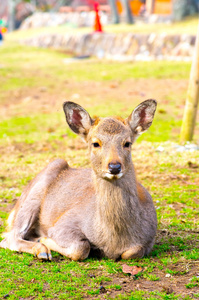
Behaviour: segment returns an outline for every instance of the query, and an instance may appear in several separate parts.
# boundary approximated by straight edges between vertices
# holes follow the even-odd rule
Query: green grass
[[[75,136],[66,126],[63,113],[55,113],[53,114],[38,114],[29,116],[13,117],[0,122],[0,144],[13,139],[17,142],[25,141],[27,143],[39,142],[41,138],[47,141],[51,141],[57,139],[62,139],[62,135],[65,133],[69,136]],[[167,124],[166,128],[164,119],[157,115],[157,119],[155,120],[153,125],[147,133],[139,138],[138,142],[141,142],[143,140],[148,141],[161,142],[166,141],[170,138],[172,140],[177,141],[178,138],[176,134],[172,136],[172,128],[175,127],[180,129],[181,124],[181,120],[174,120],[172,116],[167,117]],[[107,109],[106,105],[102,105],[100,109],[106,111],[98,115],[105,116],[110,114],[114,114],[111,108]],[[91,115],[94,115],[94,112],[99,111],[98,106],[93,106],[90,110]],[[114,109],[116,113],[121,110],[118,104]],[[43,130],[39,131],[42,126]]]
[[[80,85],[88,84],[88,88],[86,92],[89,93],[89,88],[95,81],[110,87],[113,81],[119,81],[121,85],[129,80],[135,80],[146,79],[163,80],[168,78],[176,80],[187,78],[190,70],[190,63],[180,62],[153,62],[153,66],[150,62],[121,63],[99,62],[94,60],[66,65],[63,64],[64,54],[50,50],[39,49],[9,44],[5,43],[4,47],[0,48],[0,55],[3,66],[0,70],[0,75],[2,79],[0,87],[1,98],[0,103],[13,105],[16,97],[23,101],[22,105],[15,106],[14,116],[8,119],[3,113],[0,124],[0,136],[7,139],[12,136],[17,141],[25,139],[28,142],[34,142],[40,140],[40,132],[44,137],[56,138],[60,135],[60,131],[64,131],[63,113],[41,114],[42,109],[34,114],[35,106],[31,112],[31,116],[24,108],[27,103],[38,97],[39,90],[43,87],[47,90],[48,94],[56,95],[58,92],[63,100],[70,92],[70,83],[74,82]],[[181,120],[176,118],[176,110],[167,112],[163,106],[163,114],[158,112],[153,126],[150,130],[150,139],[147,134],[139,140],[164,141],[175,139],[175,135],[172,136],[172,129],[176,128],[180,129],[181,124]],[[94,101],[89,111],[91,115],[98,114],[102,116],[106,116],[110,114],[120,114],[127,116],[131,113],[133,106],[128,104],[128,109],[124,110],[124,106],[122,97],[116,104],[112,96],[102,99],[100,95],[92,93]],[[184,98],[185,94],[178,95],[172,94],[165,95],[165,99],[170,102],[175,102],[176,98]],[[78,87],[74,86],[73,93],[79,92]],[[50,127],[53,127],[53,132],[46,134]],[[44,127],[44,132],[39,131],[39,126]],[[40,91],[41,95],[39,99],[46,95]],[[58,109],[61,110],[61,104]],[[100,101],[100,105],[96,103]],[[9,116],[9,108],[7,111]],[[67,134],[70,134],[67,129]]]
[[[147,78],[164,79],[168,78],[177,79],[185,79],[190,70],[190,63],[186,62],[152,62],[135,62],[129,63],[105,62],[101,63],[93,59],[79,63],[63,64],[63,61],[66,56],[65,54],[45,49],[39,49],[21,46],[6,42],[0,49],[0,62],[2,66],[0,69],[1,82],[0,91],[4,97],[1,98],[1,102],[6,96],[6,92],[11,91],[18,90],[23,87],[24,88],[41,87],[41,78],[42,80],[42,84],[50,90],[54,89],[55,83],[55,78],[62,82],[70,79],[76,82],[79,81],[100,81],[104,82],[114,80],[124,81],[131,78],[137,79],[142,78]],[[20,54],[23,52],[23,56]],[[65,87],[67,90],[67,85]]]
[[[72,262],[53,251],[53,262],[41,262],[29,254],[0,249],[0,297],[12,299],[140,299],[197,299],[198,280],[197,265],[199,258],[198,232],[199,228],[198,215],[198,168],[199,152],[176,152],[175,145],[178,141],[184,102],[186,97],[186,85],[190,70],[190,64],[185,62],[123,63],[92,60],[71,64],[62,64],[66,54],[49,50],[20,46],[14,41],[23,33],[18,32],[9,37],[0,50],[0,75],[2,79],[0,87],[1,98],[0,103],[0,170],[0,233],[4,231],[8,214],[16,198],[19,197],[24,187],[50,160],[60,157],[67,159],[70,165],[76,167],[88,167],[90,163],[87,153],[86,145],[67,128],[61,106],[64,99],[71,99],[83,105],[91,115],[107,116],[116,114],[127,117],[138,103],[159,93],[158,107],[155,119],[149,131],[140,137],[133,148],[132,155],[138,178],[152,194],[158,217],[158,232],[155,245],[149,257],[125,262],[90,258],[82,262]],[[122,265],[124,264],[141,266],[143,271],[134,276],[122,273]],[[164,147],[164,152],[155,151],[160,145]],[[101,294],[101,286],[105,287],[107,293]],[[165,87],[165,91],[161,91],[160,85]],[[190,161],[196,168],[190,167]],[[173,288],[168,293],[168,286]],[[139,84],[141,91],[136,90]],[[197,134],[194,141],[197,142]]]

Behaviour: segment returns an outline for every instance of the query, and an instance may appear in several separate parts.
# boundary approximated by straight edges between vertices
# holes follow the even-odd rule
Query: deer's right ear
[[[137,136],[144,132],[145,131],[151,126],[154,116],[156,109],[157,104],[156,100],[152,99],[147,99],[149,100],[146,100],[137,106],[127,120],[131,128],[131,129],[134,133]]]
[[[92,124],[92,120],[90,116],[86,110],[85,110],[79,105],[75,103],[67,101],[63,105],[64,113],[65,111],[66,120],[69,126],[75,133],[80,135],[85,139]]]

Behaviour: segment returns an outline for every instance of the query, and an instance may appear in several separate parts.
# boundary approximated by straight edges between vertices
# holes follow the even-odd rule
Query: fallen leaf
[[[142,271],[142,267],[134,266],[129,266],[125,264],[122,265],[122,270],[123,272],[128,274],[135,275]]]

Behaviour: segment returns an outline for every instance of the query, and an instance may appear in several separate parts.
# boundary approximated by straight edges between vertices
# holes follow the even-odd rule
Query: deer
[[[140,258],[150,253],[154,244],[157,227],[157,220],[156,211],[150,194],[137,180],[132,160],[131,147],[137,137],[151,126],[154,116],[157,104],[156,100],[148,99],[138,105],[126,119],[119,117],[99,117],[91,118],[88,112],[78,104],[68,101],[63,104],[66,120],[71,130],[82,138],[87,143],[89,152],[91,169],[71,168],[64,159],[57,159],[49,163],[27,186],[16,203],[7,220],[7,228],[0,246],[18,252],[26,252],[34,255],[41,260],[52,260],[51,250],[55,251],[68,258],[75,261],[81,261],[87,258],[91,250],[98,250],[101,256],[116,260]]]

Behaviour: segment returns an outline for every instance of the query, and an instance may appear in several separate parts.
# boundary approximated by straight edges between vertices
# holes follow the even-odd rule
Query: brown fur
[[[96,116],[94,116],[93,119],[93,125],[96,126],[97,126],[100,121],[100,118]]]
[[[124,131],[125,129],[125,128],[122,122],[116,119],[112,118],[106,118],[101,121],[101,125],[102,126],[97,126],[97,129],[98,133],[105,134],[109,134],[111,135],[118,134]],[[99,123],[97,124],[99,125]]]
[[[138,182],[137,183],[137,189],[138,197],[140,201],[140,202],[145,203],[147,202],[147,192],[143,186]]]
[[[0,247],[7,248],[17,251],[27,252],[35,255],[41,259],[51,259],[50,250],[54,250],[74,260],[82,260],[88,256],[91,248],[99,249],[102,255],[115,259],[121,256],[124,259],[140,257],[150,252],[154,243],[154,239],[157,225],[156,212],[150,195],[144,187],[137,182],[131,156],[131,144],[136,138],[137,127],[147,129],[152,121],[156,106],[155,100],[147,100],[136,108],[128,119],[124,120],[119,117],[103,118],[94,121],[85,110],[75,103],[67,102],[63,105],[67,121],[72,130],[83,137],[88,143],[92,169],[71,169],[64,160],[58,159],[52,162],[39,174],[30,183],[24,191],[10,215],[8,228],[4,240],[0,243]]]

